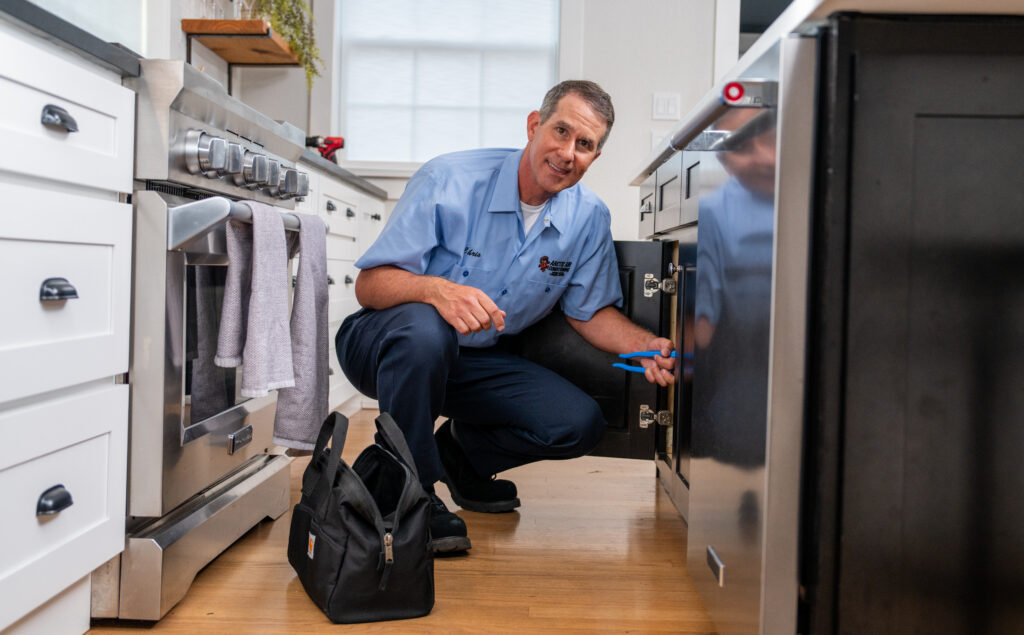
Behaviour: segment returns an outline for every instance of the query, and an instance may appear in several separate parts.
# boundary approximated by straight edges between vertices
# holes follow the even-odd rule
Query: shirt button
[[[545,292],[549,292],[550,291],[550,287],[549,286],[545,288]]]
[[[467,277],[469,276],[469,272],[468,270],[464,270],[462,275],[464,276],[462,277]]]
[[[502,289],[500,293],[503,295],[507,294],[507,289]]]

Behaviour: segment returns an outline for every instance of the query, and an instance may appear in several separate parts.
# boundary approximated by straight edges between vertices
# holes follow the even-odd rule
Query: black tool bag
[[[352,623],[420,617],[429,613],[434,604],[433,555],[430,546],[428,497],[419,481],[411,455],[401,431],[386,412],[376,418],[377,432],[375,443],[364,450],[350,468],[341,458],[349,422],[341,413],[332,413],[323,424],[312,458],[303,475],[301,500],[293,509],[287,556],[309,596],[334,623]]]

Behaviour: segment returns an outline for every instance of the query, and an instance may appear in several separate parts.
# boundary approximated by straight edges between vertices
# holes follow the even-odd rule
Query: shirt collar
[[[520,150],[507,156],[500,169],[495,186],[488,208],[488,212],[516,212],[520,210],[520,202],[518,184],[518,171],[524,150]],[[549,199],[549,205],[543,211],[543,216],[538,221],[554,227],[560,231],[567,215],[561,203],[567,198],[561,191]]]

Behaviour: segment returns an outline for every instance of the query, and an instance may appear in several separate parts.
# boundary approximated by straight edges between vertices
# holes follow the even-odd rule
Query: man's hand
[[[639,362],[645,369],[644,375],[648,382],[659,384],[664,387],[675,382],[674,369],[677,360],[670,357],[674,348],[673,342],[665,338],[657,337],[650,340],[643,350],[651,350],[660,351],[660,355],[650,358],[640,358]]]
[[[569,323],[582,337],[595,347],[608,352],[619,353],[654,350],[662,354],[653,358],[639,358],[639,362],[645,369],[644,375],[648,382],[666,386],[675,382],[673,371],[676,360],[669,357],[674,349],[673,343],[668,339],[655,336],[647,330],[635,324],[614,307],[610,306],[597,310],[588,322],[565,316]]]
[[[488,295],[476,288],[457,284],[441,278],[435,278],[429,301],[437,310],[439,314],[461,334],[466,335],[471,333],[489,329],[493,325],[499,333],[505,326],[504,320],[506,313],[498,308]]]
[[[416,274],[391,266],[385,265],[361,271],[356,280],[356,297],[362,306],[379,310],[410,302],[426,303],[434,306],[443,319],[464,335],[494,327],[499,331],[504,330],[506,313],[498,308],[494,302],[482,291],[476,288],[457,284],[443,278]]]

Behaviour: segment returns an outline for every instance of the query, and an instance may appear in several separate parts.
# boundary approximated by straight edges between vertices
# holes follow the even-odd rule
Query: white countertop
[[[680,121],[678,126],[661,140],[644,161],[630,185],[639,185],[675,152],[669,141],[680,131],[691,126],[694,121],[705,117],[710,107],[717,101],[725,84],[738,78],[746,72],[750,66],[783,38],[790,34],[807,32],[819,26],[833,13],[845,11],[872,14],[925,14],[946,15],[957,14],[1024,15],[1024,0],[986,0],[971,2],[963,0],[794,0],[738,61]]]

